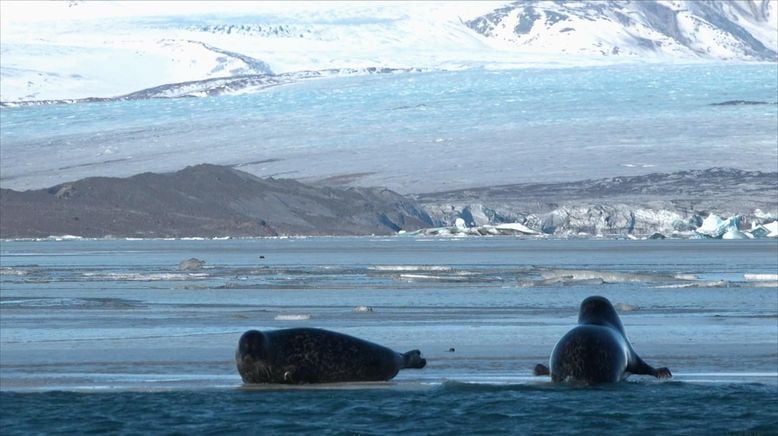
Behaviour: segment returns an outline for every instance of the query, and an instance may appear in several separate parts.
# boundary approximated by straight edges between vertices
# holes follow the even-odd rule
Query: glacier
[[[725,240],[746,239],[778,238],[778,220],[762,223],[747,229],[741,225],[741,216],[737,215],[724,219],[715,214],[708,215],[699,227],[680,231],[667,224],[672,220],[682,220],[686,214],[676,210],[658,209],[642,209],[627,205],[615,205],[599,204],[592,206],[582,206],[553,210],[545,214],[537,215],[524,213],[523,222],[514,222],[502,223],[492,220],[484,224],[467,226],[464,220],[454,211],[445,216],[434,208],[427,208],[430,215],[443,222],[454,221],[453,225],[421,229],[413,232],[400,232],[404,235],[427,236],[492,236],[507,235],[527,237],[586,237],[624,238],[635,239],[664,239],[668,237],[684,239],[721,239]],[[481,204],[471,206],[483,207]]]
[[[746,62],[775,62],[778,42],[778,3],[767,0],[742,0],[731,2],[661,1],[628,2],[612,1],[430,2],[174,2],[147,7],[133,2],[3,2],[0,18],[0,78],[0,101],[7,103],[25,101],[69,101],[88,98],[113,98],[165,85],[205,81],[200,87],[215,83],[209,80],[329,70],[353,73],[369,68],[460,70],[470,68],[577,67],[618,63],[727,61]],[[255,86],[235,92],[257,91]]]

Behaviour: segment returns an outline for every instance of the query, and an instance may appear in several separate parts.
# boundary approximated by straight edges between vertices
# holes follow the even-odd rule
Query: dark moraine
[[[347,235],[392,234],[400,230],[413,230],[434,225],[433,221],[414,201],[387,189],[379,188],[342,188],[305,184],[290,179],[259,178],[231,167],[203,164],[172,173],[145,173],[126,178],[92,177],[43,189],[20,192],[8,189],[0,189],[0,238],[34,238],[65,234],[86,237],[141,237],[145,238],[207,236]]]

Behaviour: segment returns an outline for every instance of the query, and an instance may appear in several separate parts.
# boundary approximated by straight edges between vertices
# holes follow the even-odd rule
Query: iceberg
[[[503,233],[517,233],[529,235],[536,235],[540,234],[540,232],[533,230],[526,226],[520,223],[505,223],[493,226],[498,232]],[[481,227],[492,227],[484,225],[486,226]]]
[[[751,235],[756,238],[778,238],[778,221],[774,221],[766,224],[759,225],[750,231]]]
[[[696,231],[697,234],[705,237],[718,239],[728,235],[726,239],[743,239],[747,237],[739,231],[740,216],[736,215],[725,220],[714,214],[711,214],[704,219],[701,226]],[[742,234],[742,238],[738,236]]]
[[[732,228],[729,228],[722,236],[721,238],[726,240],[745,239],[753,239],[753,236],[749,236],[748,234]]]
[[[532,229],[520,223],[506,223],[494,225],[485,224],[481,226],[469,227],[465,226],[465,221],[461,218],[456,218],[454,226],[448,227],[439,227],[423,229],[410,233],[416,235],[420,234],[427,236],[465,236],[510,235],[529,235],[533,236],[542,234],[540,232]]]

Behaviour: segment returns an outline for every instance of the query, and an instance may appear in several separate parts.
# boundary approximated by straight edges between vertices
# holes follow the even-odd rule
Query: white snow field
[[[457,69],[603,65],[620,62],[692,62],[718,60],[775,62],[778,45],[778,2],[765,0],[707,3],[691,1],[625,2],[584,1],[557,3],[548,1],[502,2],[76,2],[3,1],[0,5],[0,48],[2,52],[0,102],[119,96],[160,85],[224,77],[314,70],[384,68]]]

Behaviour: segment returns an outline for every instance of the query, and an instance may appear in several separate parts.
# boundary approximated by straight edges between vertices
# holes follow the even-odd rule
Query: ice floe
[[[311,319],[311,315],[309,314],[279,314],[281,315],[277,315],[274,319],[280,321],[296,321],[307,320]]]
[[[534,236],[542,234],[540,232],[532,229],[520,223],[505,223],[493,225],[487,224],[479,226],[469,227],[465,226],[465,221],[461,218],[457,218],[453,226],[422,229],[414,232],[408,232],[413,235],[438,236],[477,236],[500,235]]]
[[[181,261],[179,264],[179,269],[183,271],[198,270],[202,269],[206,262],[202,260],[195,258],[191,258]]]
[[[749,232],[742,229],[742,218],[738,214],[727,219],[723,219],[715,214],[710,214],[704,219],[702,223],[694,232],[696,235],[707,238],[734,240],[735,239],[750,239],[768,237],[778,237],[778,221],[774,221],[764,224],[759,224],[753,227]],[[757,211],[762,212],[757,210],[754,214],[757,215]]]
[[[751,230],[750,234],[757,238],[761,238],[765,237],[770,238],[778,238],[778,221],[773,221],[766,224],[761,224],[756,226]]]

